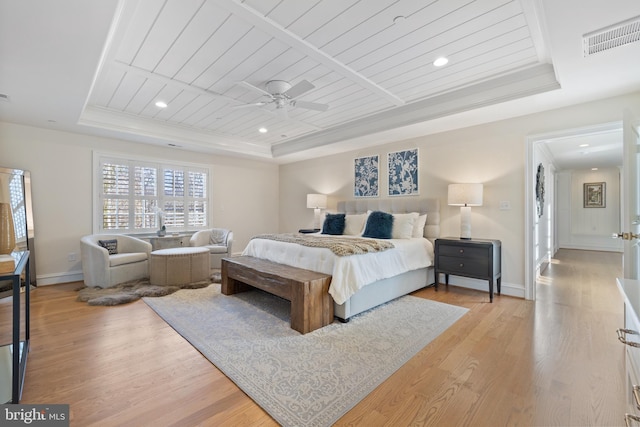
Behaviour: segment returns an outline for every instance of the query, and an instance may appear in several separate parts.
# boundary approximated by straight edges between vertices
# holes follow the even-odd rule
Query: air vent
[[[585,57],[621,46],[640,41],[640,16],[639,16],[594,32],[583,35],[583,55]]]

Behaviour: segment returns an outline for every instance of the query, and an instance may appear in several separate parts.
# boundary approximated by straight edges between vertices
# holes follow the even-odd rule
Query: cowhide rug
[[[158,297],[171,294],[181,289],[196,289],[206,287],[213,283],[221,283],[221,274],[216,272],[211,276],[209,280],[182,285],[163,286],[151,285],[148,279],[144,279],[123,283],[109,288],[91,287],[83,287],[78,289],[78,294],[77,301],[86,302],[90,305],[97,306],[111,306],[123,304],[135,301],[143,297]]]

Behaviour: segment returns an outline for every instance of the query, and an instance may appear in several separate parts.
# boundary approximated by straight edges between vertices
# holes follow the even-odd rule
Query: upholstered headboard
[[[390,213],[404,213],[417,212],[421,214],[427,214],[427,219],[424,231],[424,237],[428,239],[434,243],[434,240],[440,236],[440,203],[439,199],[429,198],[393,198],[391,199],[361,199],[349,201],[340,201],[337,205],[337,211],[349,214],[356,214],[365,213],[370,210],[377,210]]]

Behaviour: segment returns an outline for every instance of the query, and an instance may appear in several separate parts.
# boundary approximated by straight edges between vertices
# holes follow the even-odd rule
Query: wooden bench
[[[332,276],[321,273],[280,264],[249,256],[239,256],[222,259],[221,269],[222,279],[221,292],[225,295],[230,295],[251,289],[251,287],[260,289],[274,295],[278,296],[291,302],[291,317],[290,322],[291,328],[304,334],[332,323],[334,319],[334,302],[328,291]]]

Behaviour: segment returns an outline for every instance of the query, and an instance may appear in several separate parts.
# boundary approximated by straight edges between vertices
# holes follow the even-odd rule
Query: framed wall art
[[[583,198],[584,208],[602,208],[606,207],[606,182],[598,182],[596,183],[583,183]]]
[[[378,197],[379,193],[379,158],[378,154],[373,156],[357,158],[354,161],[354,197]]]
[[[540,163],[537,168],[536,181],[536,199],[537,211],[538,217],[542,217],[544,213],[544,206],[545,184],[545,180],[544,167],[542,163]]]
[[[418,148],[414,149],[388,153],[388,196],[409,195],[415,195],[419,194],[418,171]]]

